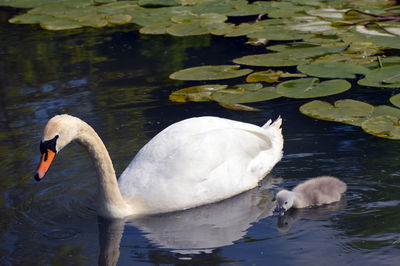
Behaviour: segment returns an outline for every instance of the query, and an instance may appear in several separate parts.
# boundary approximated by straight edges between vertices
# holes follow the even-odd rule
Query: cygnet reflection
[[[304,220],[327,220],[334,216],[336,211],[345,207],[346,205],[346,199],[343,197],[340,201],[326,205],[307,208],[295,209],[293,208],[289,210],[283,215],[278,215],[277,224],[277,228],[281,233],[285,233],[289,232],[292,227],[299,221]]]
[[[101,251],[99,263],[105,265],[111,265],[119,260],[114,256],[119,256],[119,246],[125,225],[134,226],[140,229],[148,240],[159,247],[170,249],[174,252],[182,254],[188,254],[209,253],[216,248],[233,244],[233,242],[242,238],[246,233],[251,224],[265,217],[272,215],[274,206],[273,197],[273,193],[269,191],[272,183],[272,178],[266,178],[258,187],[234,197],[220,202],[184,211],[149,216],[121,221],[100,222],[100,235]]]

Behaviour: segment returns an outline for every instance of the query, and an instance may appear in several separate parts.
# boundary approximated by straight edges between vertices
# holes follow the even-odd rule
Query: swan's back
[[[283,140],[280,127],[281,122],[280,118],[271,125],[270,121],[262,127],[249,124],[216,117],[199,117],[181,121],[170,126],[157,135],[141,149],[119,179],[119,186],[124,198],[135,200],[139,199],[144,212],[155,213],[189,208],[221,200],[235,195],[255,187],[258,183],[273,167],[282,157]]]
[[[345,183],[338,179],[334,177],[328,176],[322,176],[316,178],[310,179],[303,183],[296,186],[293,190],[293,192],[298,192],[301,196],[302,203],[299,205],[306,206],[316,206],[320,205],[327,204],[340,200],[341,196],[346,190],[347,187]]]

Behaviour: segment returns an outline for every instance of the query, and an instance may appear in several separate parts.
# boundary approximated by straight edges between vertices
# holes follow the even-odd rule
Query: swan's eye
[[[59,137],[59,135],[56,135],[53,139],[45,141],[40,143],[40,148],[41,154],[47,153],[47,149],[49,149],[55,153],[57,153],[56,148],[56,144],[57,140]]]
[[[284,203],[286,206],[287,202],[287,201],[285,201]]]

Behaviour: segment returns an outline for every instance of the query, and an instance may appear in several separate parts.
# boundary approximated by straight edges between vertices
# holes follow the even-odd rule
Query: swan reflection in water
[[[270,189],[273,181],[272,177],[266,177],[260,185],[260,186],[232,198],[216,203],[183,211],[147,216],[133,219],[115,220],[108,220],[100,218],[99,228],[100,238],[100,248],[99,265],[114,265],[118,262],[120,242],[124,231],[124,226],[133,226],[141,230],[149,241],[159,247],[169,249],[176,253],[185,254],[189,254],[210,253],[216,248],[229,245],[245,236],[252,223],[259,221],[261,219],[272,215],[275,205],[273,201],[273,193]]]

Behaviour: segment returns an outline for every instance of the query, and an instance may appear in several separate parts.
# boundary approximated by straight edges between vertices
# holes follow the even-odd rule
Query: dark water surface
[[[299,114],[298,107],[304,102],[291,99],[281,99],[255,104],[263,112],[242,112],[226,110],[214,103],[193,103],[181,104],[169,102],[167,97],[172,91],[193,84],[170,80],[167,75],[181,68],[206,64],[229,64],[233,58],[262,50],[246,46],[243,39],[226,39],[207,36],[178,38],[167,36],[139,36],[134,25],[116,28],[53,32],[44,31],[35,26],[11,25],[6,22],[14,10],[0,9],[0,171],[0,265],[85,264],[168,264],[191,263],[195,264],[274,265],[400,265],[400,142],[373,137],[354,127],[341,124],[314,120]],[[43,128],[49,118],[59,113],[68,113],[82,118],[94,127],[106,144],[119,176],[139,149],[159,131],[174,122],[193,116],[214,115],[261,125],[269,118],[283,117],[283,132],[285,139],[284,158],[258,188],[223,202],[183,212],[154,216],[132,221],[108,221],[98,218],[92,207],[92,198],[95,188],[95,172],[88,156],[82,148],[73,143],[59,154],[44,181],[37,183],[32,178],[39,159],[39,142]],[[273,194],[281,187],[290,188],[310,177],[327,174],[337,176],[347,183],[349,188],[344,199],[336,204],[322,207],[295,211],[280,219],[271,215]],[[373,104],[380,97],[388,98],[388,91],[355,87],[345,94],[326,98],[330,101],[347,97],[365,100]],[[230,82],[244,82],[239,79]]]

